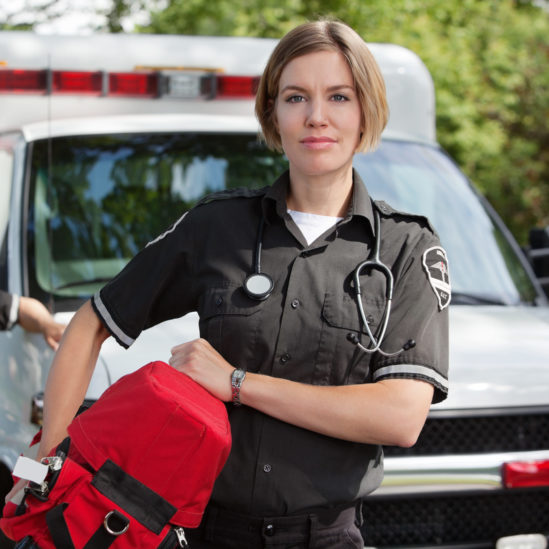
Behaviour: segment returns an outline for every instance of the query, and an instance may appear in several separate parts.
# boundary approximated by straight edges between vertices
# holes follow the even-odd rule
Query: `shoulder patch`
[[[449,305],[451,298],[451,289],[448,260],[446,252],[443,248],[439,246],[429,248],[425,251],[422,257],[422,263],[430,284],[438,300],[439,310],[442,310]]]
[[[196,207],[219,200],[223,200],[235,198],[254,198],[265,194],[270,186],[266,186],[261,188],[250,188],[244,187],[240,188],[228,189],[209,194],[202,198],[195,206]]]
[[[372,200],[373,204],[378,210],[381,213],[388,216],[394,216],[398,215],[403,217],[407,217],[411,219],[420,220],[426,224],[426,225],[433,234],[437,234],[434,228],[431,224],[428,218],[424,216],[419,214],[415,214],[398,210],[395,209],[383,200]]]

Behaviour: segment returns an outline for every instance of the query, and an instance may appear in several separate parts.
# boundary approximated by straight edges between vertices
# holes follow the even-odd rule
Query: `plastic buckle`
[[[180,527],[174,528],[174,530],[177,537],[179,545],[182,549],[186,549],[189,547],[185,534],[184,529]]]
[[[119,536],[127,532],[128,528],[129,530],[130,523],[129,519],[117,510],[113,510],[106,514],[104,519],[103,524],[105,528],[108,533],[114,536]]]

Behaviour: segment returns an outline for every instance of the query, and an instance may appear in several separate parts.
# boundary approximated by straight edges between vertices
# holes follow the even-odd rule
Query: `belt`
[[[241,543],[241,547],[250,547],[262,545],[289,543],[306,543],[323,531],[343,529],[355,523],[359,523],[361,515],[361,504],[356,503],[342,507],[314,510],[305,514],[274,517],[256,517],[233,512],[210,504],[207,509],[200,529],[203,533],[203,538],[208,541],[213,542],[230,538]]]

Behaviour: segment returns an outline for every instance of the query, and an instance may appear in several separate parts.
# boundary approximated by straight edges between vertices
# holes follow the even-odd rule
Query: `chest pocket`
[[[370,381],[370,360],[372,355],[363,352],[347,339],[348,333],[361,334],[360,339],[363,345],[368,346],[370,341],[361,319],[355,297],[342,290],[326,293],[322,310],[323,324],[318,358],[313,383],[331,385],[344,385],[362,383]],[[363,294],[362,299],[365,315],[369,323],[369,327],[375,335],[382,317],[385,303],[383,299],[377,297],[369,297]]]
[[[199,306],[199,322],[200,336],[205,339],[228,361],[235,367],[241,367],[251,370],[257,361],[256,349],[261,323],[264,302],[251,299],[244,293],[241,286],[232,286],[225,288],[214,288],[208,291],[202,296]]]

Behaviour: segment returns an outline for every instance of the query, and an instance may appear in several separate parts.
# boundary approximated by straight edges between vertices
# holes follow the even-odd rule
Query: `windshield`
[[[31,295],[41,298],[53,296],[57,310],[63,310],[63,301],[88,298],[114,276],[144,246],[208,193],[236,187],[262,187],[274,181],[287,165],[283,157],[266,149],[254,135],[182,133],[178,134],[136,134],[64,137],[35,142],[33,149],[30,197],[31,205],[27,227],[27,258]],[[462,175],[446,156],[435,148],[402,142],[386,141],[375,153],[355,156],[355,165],[373,197],[385,200],[395,208],[429,216],[448,252],[454,291],[469,303],[481,301],[511,303],[534,300],[535,291],[513,249],[492,221]]]
[[[443,246],[447,250],[452,283],[453,303],[475,303],[516,304],[520,302],[533,302],[536,296],[536,290],[512,246],[501,230],[493,221],[464,176],[443,152],[434,147],[406,142],[386,141],[379,149],[369,154],[356,156],[354,164],[373,198],[386,201],[395,209],[427,216],[439,235]]]

